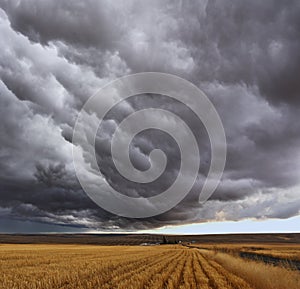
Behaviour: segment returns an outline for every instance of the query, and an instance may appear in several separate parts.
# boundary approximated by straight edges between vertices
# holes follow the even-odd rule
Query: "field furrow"
[[[214,289],[231,289],[232,287],[227,281],[225,277],[223,275],[210,265],[208,261],[203,255],[198,252],[199,256],[199,260],[201,264],[203,270],[209,280],[209,286]]]
[[[188,252],[188,256],[186,260],[185,265],[182,272],[181,279],[180,283],[178,288],[181,289],[189,288],[192,289],[196,289],[196,282],[194,273],[193,268],[193,263],[194,255],[191,249]]]
[[[103,289],[114,288],[128,288],[133,281],[136,289],[142,288],[142,285],[147,279],[148,272],[161,263],[165,263],[168,258],[173,259],[175,254],[170,253],[166,256],[154,256],[149,259],[144,259],[140,261],[134,262],[129,266],[124,266],[122,271],[112,273],[110,280],[106,283],[108,284],[103,285]]]
[[[230,272],[223,267],[215,261],[208,258],[208,261],[211,266],[217,271],[224,276],[228,283],[229,284],[235,289],[252,289],[252,287],[244,280],[240,277]]]
[[[205,289],[211,288],[209,285],[209,278],[202,268],[202,264],[199,258],[199,255],[197,251],[194,251],[194,255],[193,264],[194,272],[196,280],[197,280],[198,288]]]
[[[282,268],[268,266],[252,261],[248,262],[230,255],[203,249],[191,248],[179,245],[143,246],[102,246],[80,245],[1,245],[0,249],[0,289],[255,289],[299,289],[300,277],[299,273]],[[282,272],[289,277],[288,281],[282,279],[278,272]]]

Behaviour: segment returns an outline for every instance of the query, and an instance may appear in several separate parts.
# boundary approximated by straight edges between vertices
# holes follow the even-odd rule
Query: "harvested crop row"
[[[66,255],[61,255],[46,252],[42,252],[41,259],[49,260],[43,266],[33,258],[30,263],[23,267],[16,267],[14,261],[10,262],[6,261],[4,266],[0,265],[0,269],[3,277],[1,284],[4,288],[10,288],[14,287],[25,288],[32,288],[36,286],[42,288],[53,288],[63,286],[67,288],[76,284],[80,284],[87,283],[95,274],[104,283],[111,278],[112,272],[121,272],[126,266],[130,269],[138,268],[143,262],[148,263],[150,259],[159,259],[165,254],[161,251],[151,251],[145,254],[145,250],[140,251],[137,247],[138,254],[133,250],[127,251],[126,248],[116,248],[119,252],[118,257],[113,254],[114,250],[111,249],[111,258],[106,253],[104,257],[100,247],[98,247],[87,251],[83,248],[81,256],[77,256],[73,259],[71,248],[69,254],[69,259]],[[26,259],[27,255],[30,255],[30,251],[22,257]],[[18,268],[18,270],[12,270],[12,268]]]
[[[196,251],[194,251],[193,265],[195,277],[200,288],[207,289],[211,288],[209,285],[209,277],[205,273],[202,267],[202,266],[201,262],[199,258],[200,254]]]
[[[155,262],[150,263],[146,263],[141,267],[137,269],[134,272],[130,270],[125,278],[122,276],[116,279],[114,283],[109,283],[114,286],[105,286],[102,288],[116,288],[125,289],[129,288],[133,283],[136,289],[140,288],[144,288],[145,286],[153,276],[157,274],[160,275],[159,273],[169,266],[171,262],[175,262],[178,260],[179,254],[177,251],[176,254],[167,255],[162,258],[156,258]]]
[[[238,257],[233,256],[229,254],[221,253],[217,253],[206,251],[204,254],[207,259],[211,259],[215,261],[223,268],[239,276],[248,282],[253,288],[262,289],[296,289],[300,288],[300,275],[298,271],[294,271],[289,269],[277,266],[268,265],[258,261],[246,261]]]
[[[0,289],[93,289],[187,289],[249,289],[253,288],[264,289],[296,289],[300,283],[300,276],[297,272],[289,271],[284,269],[267,266],[254,261],[248,262],[230,255],[206,250],[201,250],[178,245],[150,246],[117,246],[113,247],[81,245],[77,246],[59,245],[40,246],[34,245],[1,245],[0,250]]]
[[[181,277],[182,279],[183,269],[184,267],[189,253],[187,249],[183,257],[184,258],[179,259],[174,271],[173,270],[171,274],[169,274],[169,278],[167,280],[165,284],[168,289],[174,289],[179,288]]]
[[[106,284],[101,284],[103,285],[103,289],[108,288],[127,288],[131,284],[135,284],[135,288],[140,288],[142,284],[148,280],[148,275],[155,267],[160,265],[161,263],[165,264],[169,259],[173,260],[177,257],[172,251],[171,253],[163,256],[154,256],[150,259],[146,260],[144,258],[140,264],[139,261],[133,263],[133,266],[129,267],[130,266],[123,266],[123,272],[114,273]]]
[[[189,288],[193,289],[197,289],[197,285],[196,280],[193,269],[193,264],[194,254],[189,249],[189,253],[184,266],[182,274],[181,282],[179,286],[180,289]]]
[[[187,254],[186,250],[181,250],[179,256],[178,254],[178,258],[173,262],[169,262],[169,265],[163,268],[159,275],[155,275],[145,286],[144,288],[147,289],[166,288],[170,288],[167,283],[169,282],[168,280],[175,270],[177,270],[179,263],[180,260],[184,260],[186,258],[186,254]]]
[[[212,267],[220,274],[225,277],[226,280],[229,285],[234,289],[251,289],[252,287],[244,280],[240,277],[228,271],[223,267],[219,264],[213,260],[207,258],[208,262],[210,265]]]
[[[230,289],[233,287],[227,282],[226,278],[213,267],[211,266],[205,257],[202,256],[204,255],[199,254],[199,260],[201,264],[201,266],[204,272],[208,278],[209,280],[209,286],[215,289]]]

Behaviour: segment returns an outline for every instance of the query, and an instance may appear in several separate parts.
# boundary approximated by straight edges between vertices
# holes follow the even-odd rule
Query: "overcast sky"
[[[213,221],[236,221],[248,218],[263,220],[270,219],[287,219],[300,215],[300,5],[299,0],[281,1],[272,0],[226,1],[135,1],[63,0],[59,1],[43,0],[0,0],[0,231],[27,231],[44,231],[51,227],[53,231],[132,230],[150,230],[164,226]],[[142,108],[155,107],[166,108],[177,113],[193,128],[203,160],[197,182],[188,196],[175,208],[161,215],[146,219],[130,219],[122,218],[105,211],[92,202],[79,185],[73,169],[71,140],[76,117],[86,100],[105,84],[121,76],[144,71],[153,71],[171,73],[189,80],[203,90],[215,106],[223,122],[228,146],[226,167],[219,188],[205,204],[200,205],[197,200],[210,160],[209,144],[205,130],[189,111],[181,105],[161,96],[145,95],[133,98],[115,108],[106,118],[99,130],[96,146],[97,157],[103,166],[101,170],[107,181],[122,193],[136,197],[157,194],[172,183],[178,171],[178,148],[171,138],[156,131],[148,131],[137,136],[132,143],[130,154],[133,165],[143,170],[149,167],[148,155],[150,151],[158,146],[169,156],[166,172],[149,186],[133,184],[120,176],[114,167],[108,148],[111,137],[118,123],[127,115]]]

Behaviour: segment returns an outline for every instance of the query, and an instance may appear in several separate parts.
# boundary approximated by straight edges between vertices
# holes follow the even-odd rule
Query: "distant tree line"
[[[179,244],[180,242],[176,239],[170,239],[165,236],[163,236],[162,244]]]

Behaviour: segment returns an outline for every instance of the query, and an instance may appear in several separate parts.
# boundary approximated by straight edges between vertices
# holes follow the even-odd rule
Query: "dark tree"
[[[169,243],[167,237],[165,236],[163,236],[163,244],[168,244]]]

